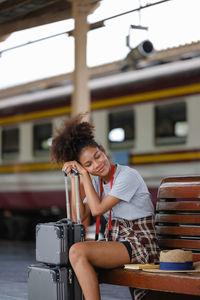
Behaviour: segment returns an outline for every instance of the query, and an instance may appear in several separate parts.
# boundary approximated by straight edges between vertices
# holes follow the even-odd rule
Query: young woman
[[[72,119],[66,120],[53,138],[51,150],[51,155],[53,162],[62,163],[62,170],[71,176],[72,187],[73,213],[75,216],[74,189],[74,177],[70,170],[73,168],[79,172],[86,196],[83,202],[80,198],[80,210],[81,220],[86,219],[89,215],[96,216],[104,215],[107,221],[105,235],[109,241],[88,241],[74,244],[70,249],[69,258],[80,284],[86,300],[100,300],[100,294],[97,276],[94,267],[111,268],[122,266],[128,263],[153,263],[158,261],[159,250],[154,225],[154,209],[147,187],[142,178],[137,171],[130,167],[117,164],[115,165],[111,164],[103,147],[94,140],[94,128],[91,123],[82,121],[84,116],[80,114]],[[136,291],[136,298],[141,299],[143,294]],[[112,224],[111,238],[109,236],[110,228]]]

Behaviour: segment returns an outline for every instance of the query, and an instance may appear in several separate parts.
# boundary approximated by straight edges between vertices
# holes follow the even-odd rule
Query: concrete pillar
[[[86,56],[87,50],[87,34],[89,27],[87,20],[87,16],[98,6],[97,1],[93,0],[71,0],[72,4],[73,16],[75,20],[74,39],[75,37],[75,66],[73,79],[74,85],[74,90],[72,100],[72,116],[82,112],[90,112],[90,93],[88,85],[89,75],[87,64],[87,60]]]

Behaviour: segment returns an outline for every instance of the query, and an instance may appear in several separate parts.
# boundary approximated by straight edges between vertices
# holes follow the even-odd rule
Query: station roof
[[[0,41],[3,41],[11,32],[27,29],[36,26],[44,25],[50,23],[68,19],[72,17],[72,2],[69,0],[17,0],[0,0]]]

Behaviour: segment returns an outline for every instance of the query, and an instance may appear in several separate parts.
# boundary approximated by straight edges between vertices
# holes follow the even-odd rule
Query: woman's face
[[[102,150],[97,147],[87,146],[81,152],[79,157],[79,161],[84,168],[91,174],[97,176],[104,177],[109,174],[110,168],[110,164],[104,150],[102,148]]]

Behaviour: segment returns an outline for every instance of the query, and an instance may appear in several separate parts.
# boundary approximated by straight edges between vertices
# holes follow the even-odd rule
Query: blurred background
[[[109,155],[114,162],[128,165],[138,170],[146,182],[151,193],[154,206],[157,200],[157,192],[160,182],[165,176],[182,175],[195,175],[200,173],[200,140],[199,136],[200,120],[200,83],[199,0],[140,1],[136,0],[68,1],[41,1],[20,1],[16,2],[5,0],[0,2],[0,167],[0,240],[34,240],[36,223],[60,219],[66,215],[65,204],[64,179],[60,167],[51,164],[49,154],[52,135],[64,119],[80,112],[89,111],[89,117],[96,127],[96,140],[104,145]],[[92,225],[94,221],[91,217],[85,224]]]

